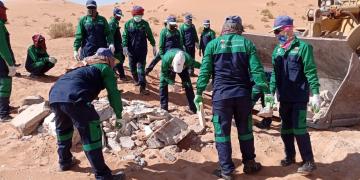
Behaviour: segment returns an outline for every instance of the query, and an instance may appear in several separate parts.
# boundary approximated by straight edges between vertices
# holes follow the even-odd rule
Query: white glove
[[[200,48],[199,43],[196,42],[195,45],[196,49],[199,49]]]
[[[153,55],[156,56],[157,54],[157,50],[156,46],[153,46]]]
[[[16,67],[14,66],[10,66],[8,67],[9,71],[8,76],[13,77],[16,75]]]
[[[74,55],[73,56],[75,60],[79,61],[80,60],[78,51],[74,51]]]
[[[126,58],[127,57],[129,53],[128,48],[129,47],[123,47],[123,54]]]
[[[49,57],[48,61],[49,59],[49,63],[50,61],[52,64],[56,64],[57,63],[57,59],[54,57]]]
[[[311,108],[314,113],[318,113],[320,110],[320,98],[319,94],[315,94],[310,98],[310,102]]]
[[[110,43],[109,48],[114,55],[115,52],[115,48],[113,44],[111,44]]]

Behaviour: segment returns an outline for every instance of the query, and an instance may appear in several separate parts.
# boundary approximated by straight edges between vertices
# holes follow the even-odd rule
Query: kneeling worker
[[[41,76],[52,68],[53,68],[57,61],[55,57],[49,57],[49,56],[46,50],[46,46],[45,39],[42,35],[38,34],[37,34],[32,37],[33,43],[28,49],[26,62],[25,65],[26,70],[31,73],[31,76]]]
[[[101,91],[106,88],[108,94],[108,98],[111,106],[114,110],[116,117],[116,128],[118,128],[120,133],[124,132],[125,124],[122,120],[122,104],[121,95],[117,88],[116,79],[113,69],[115,65],[115,60],[110,49],[100,48],[95,55],[87,58],[83,61],[80,61],[75,68],[61,77],[50,90],[49,99],[51,109],[55,114],[56,134],[57,132],[59,162],[61,171],[66,171],[71,169],[75,160],[70,150],[72,144],[73,126],[75,126],[79,132],[85,153],[93,169],[96,179],[107,179],[112,180],[121,179],[125,179],[124,174],[120,173],[112,176],[110,168],[105,164],[102,149],[102,136],[99,116],[91,102],[98,96]]]

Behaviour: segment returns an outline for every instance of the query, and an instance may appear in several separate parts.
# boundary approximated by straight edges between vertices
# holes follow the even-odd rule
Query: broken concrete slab
[[[190,125],[189,128],[190,129],[192,130],[198,135],[202,134],[205,130],[206,128],[198,124],[193,124],[195,125]]]
[[[100,121],[102,121],[110,119],[114,113],[112,107],[110,105],[109,101],[105,98],[94,101],[93,101],[92,105],[93,104],[95,108],[95,109],[100,117]]]
[[[135,145],[134,141],[130,138],[132,137],[126,136],[122,136],[124,137],[120,137],[119,139],[121,147],[129,149],[133,149]]]
[[[121,148],[120,143],[119,143],[114,139],[116,138],[108,138],[108,140],[107,145],[110,146],[108,147],[114,151],[121,151]]]
[[[43,102],[43,103],[31,105],[27,109],[22,112],[11,121],[11,124],[15,127],[24,135],[29,135],[38,128],[38,127],[47,115],[49,115],[50,111],[49,107],[48,107],[46,102]]]
[[[46,100],[42,97],[38,95],[36,96],[28,96],[23,99],[21,103],[21,106],[31,105],[35,104],[39,104],[45,101]]]
[[[150,136],[146,142],[149,148],[161,148],[170,145],[174,145],[176,144],[189,134],[191,130],[189,129],[187,124],[183,121],[178,118],[173,118],[157,130]]]

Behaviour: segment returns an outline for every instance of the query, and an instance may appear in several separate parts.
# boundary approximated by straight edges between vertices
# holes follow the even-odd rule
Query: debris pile
[[[326,90],[320,92],[320,99],[321,103],[320,110],[319,112],[314,114],[312,118],[312,121],[316,122],[325,116],[326,113],[334,96],[333,95],[330,91]]]

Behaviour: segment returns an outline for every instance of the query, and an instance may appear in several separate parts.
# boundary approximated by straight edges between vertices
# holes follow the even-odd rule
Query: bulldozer
[[[318,0],[318,7],[307,10],[307,27],[302,29],[297,29],[298,37],[309,43],[313,46],[314,55],[318,70],[318,75],[320,80],[321,90],[329,90],[334,96],[329,106],[326,111],[320,118],[314,119],[309,116],[307,122],[308,126],[317,129],[328,129],[333,127],[346,126],[351,126],[360,123],[360,61],[359,57],[360,53],[360,0]],[[253,41],[257,48],[260,57],[265,69],[272,68],[271,59],[272,52],[277,43],[274,35],[265,35],[246,33],[243,35]]]

